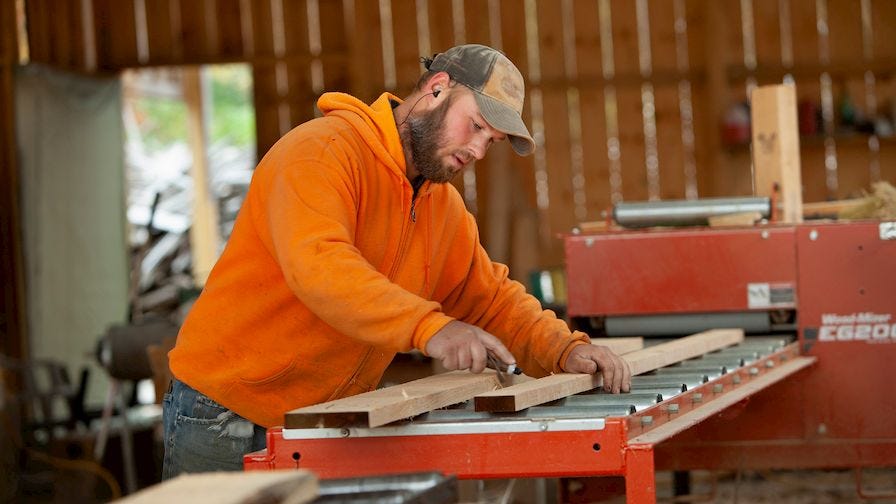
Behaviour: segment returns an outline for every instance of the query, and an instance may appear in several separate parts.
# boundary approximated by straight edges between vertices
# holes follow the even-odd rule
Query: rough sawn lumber
[[[293,428],[361,426],[375,427],[468,400],[477,394],[501,387],[496,374],[492,369],[487,369],[478,375],[467,371],[455,371],[427,377],[406,383],[336,400],[293,410],[285,414],[285,428]]]
[[[600,375],[561,373],[480,394],[474,398],[475,411],[504,412],[513,412],[602,386],[602,380]],[[629,363],[633,376],[644,373],[741,342],[745,336],[742,329],[714,329],[622,355],[621,358]]]

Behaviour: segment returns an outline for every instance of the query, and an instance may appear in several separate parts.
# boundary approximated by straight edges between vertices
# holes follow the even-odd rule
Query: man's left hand
[[[602,376],[604,390],[611,393],[629,392],[631,384],[631,371],[628,363],[610,350],[608,347],[590,344],[576,345],[569,354],[562,366],[563,370],[570,373],[579,373],[594,374],[600,372]]]

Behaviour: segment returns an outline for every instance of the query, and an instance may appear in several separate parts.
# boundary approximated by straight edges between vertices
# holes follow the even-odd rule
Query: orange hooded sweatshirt
[[[344,93],[326,93],[317,102],[324,115],[295,128],[274,145],[258,165],[230,239],[185,322],[170,356],[170,368],[177,378],[245,418],[266,427],[282,424],[285,411],[373,390],[397,351],[423,350],[431,337],[454,318],[478,326],[502,339],[526,373],[534,377],[561,371],[560,364],[574,345],[589,342],[583,333],[572,334],[566,325],[508,277],[508,267],[491,261],[479,242],[476,224],[453,185],[425,182],[415,198],[406,174],[405,160],[390,101],[400,101],[386,92],[370,106]]]

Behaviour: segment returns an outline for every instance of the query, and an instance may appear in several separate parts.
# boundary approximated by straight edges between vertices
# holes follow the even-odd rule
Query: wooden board
[[[476,411],[504,412],[519,411],[528,407],[544,403],[601,386],[603,381],[600,375],[561,373],[478,395],[474,398]],[[633,376],[644,373],[741,342],[744,336],[742,329],[714,329],[626,354],[621,357],[629,363]]]
[[[298,504],[312,501],[317,497],[318,491],[317,479],[310,471],[298,469],[272,471],[224,472],[185,474],[142,490],[117,502],[125,504],[140,504],[163,503],[167,504],[190,503],[239,504],[266,502],[275,502],[287,504]]]
[[[740,213],[735,213],[712,216],[708,218],[709,227],[745,226],[751,226],[763,218],[760,212],[738,212]]]
[[[591,340],[592,344],[605,346],[615,353],[620,355],[643,349],[644,343],[642,337],[609,337],[605,338],[592,338]]]
[[[285,428],[340,427],[351,425],[374,427],[468,400],[475,395],[499,388],[500,384],[495,372],[488,369],[478,375],[465,371],[457,371],[431,376],[396,386],[381,389],[345,398],[293,410],[285,413]]]
[[[777,198],[782,209],[779,221],[785,223],[802,223],[802,191],[799,134],[797,124],[797,114],[796,95],[794,86],[784,85],[756,87],[751,96],[752,105],[751,109],[754,170],[754,195],[773,197],[777,187]]]

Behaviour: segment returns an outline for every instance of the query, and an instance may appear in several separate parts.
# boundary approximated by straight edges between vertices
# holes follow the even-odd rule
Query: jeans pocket
[[[190,407],[177,411],[173,420],[173,431],[168,438],[168,460],[174,473],[219,470],[240,471],[243,466],[243,455],[252,450],[254,430],[254,424],[201,394],[198,394]]]

